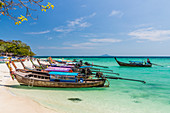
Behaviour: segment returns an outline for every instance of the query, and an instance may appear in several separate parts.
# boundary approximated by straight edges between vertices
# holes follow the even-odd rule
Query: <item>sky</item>
[[[169,52],[170,44],[170,0],[49,0],[55,6],[53,10],[51,9],[47,10],[47,12],[43,12],[37,7],[33,7],[39,11],[31,11],[33,17],[38,17],[38,20],[34,20],[28,17],[28,21],[23,22],[21,25],[15,25],[13,20],[6,16],[0,15],[0,39],[7,40],[20,40],[26,43],[31,46],[33,52],[40,56],[42,55],[55,56],[99,56],[105,54],[116,56],[170,56],[170,50]],[[17,9],[14,14],[17,15],[25,15],[25,10],[23,9],[21,10]],[[47,5],[48,0],[45,0],[41,5]]]

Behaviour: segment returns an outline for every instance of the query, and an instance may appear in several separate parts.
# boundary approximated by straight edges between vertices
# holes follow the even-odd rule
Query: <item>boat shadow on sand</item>
[[[8,88],[19,89],[34,90],[46,90],[61,91],[96,91],[94,90],[98,91],[103,90],[107,90],[107,87],[99,87],[85,88],[55,88],[41,87],[31,87],[24,85],[1,85],[0,83],[0,86],[3,86]]]

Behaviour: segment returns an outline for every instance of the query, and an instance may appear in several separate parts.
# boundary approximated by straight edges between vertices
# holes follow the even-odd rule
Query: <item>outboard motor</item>
[[[102,72],[96,72],[96,77],[101,78],[103,78],[104,77]]]
[[[81,70],[81,74],[82,73],[86,75],[91,75],[92,73],[92,72],[89,68],[85,68]]]
[[[87,62],[84,63],[84,64],[89,66],[91,65]]]
[[[91,75],[92,73],[92,72],[88,67],[87,69],[87,75]]]
[[[78,72],[79,71],[78,68],[72,68],[73,73],[74,72]]]
[[[81,60],[75,64],[75,67],[78,68],[82,66],[83,65],[83,61]]]
[[[83,64],[83,60],[81,60],[79,61],[82,66]]]

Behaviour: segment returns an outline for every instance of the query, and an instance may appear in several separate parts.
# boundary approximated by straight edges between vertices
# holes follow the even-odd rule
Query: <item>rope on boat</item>
[[[108,84],[106,85],[105,86],[105,87],[109,87],[110,85],[110,83],[107,78],[106,80]]]
[[[34,79],[30,79],[28,83],[28,87],[32,88],[34,84]]]
[[[13,81],[15,77],[13,74],[12,68],[9,61],[7,62],[6,63],[6,64],[10,71],[10,75]]]

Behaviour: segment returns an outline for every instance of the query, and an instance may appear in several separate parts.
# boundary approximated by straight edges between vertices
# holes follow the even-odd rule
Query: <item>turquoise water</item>
[[[48,108],[63,112],[70,113],[169,113],[170,111],[170,58],[150,58],[150,61],[156,64],[164,65],[162,67],[158,66],[154,66],[150,68],[138,67],[120,67],[113,58],[77,58],[82,59],[91,63],[96,64],[104,65],[109,67],[109,69],[113,69],[115,73],[119,73],[120,77],[136,79],[142,80],[146,81],[146,84],[130,81],[109,79],[110,87],[106,88],[77,88],[73,89],[69,88],[64,89],[62,88],[39,88],[35,87],[33,88],[29,88],[26,86],[14,86],[9,89],[15,94],[30,97],[44,106],[48,107]],[[118,58],[119,61],[127,62],[130,60],[143,61],[147,58]],[[75,101],[67,100],[70,98],[78,98],[83,101]],[[65,58],[68,59],[75,59],[73,58]]]

